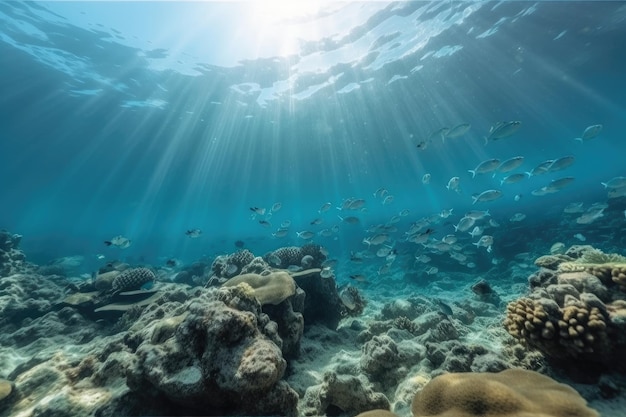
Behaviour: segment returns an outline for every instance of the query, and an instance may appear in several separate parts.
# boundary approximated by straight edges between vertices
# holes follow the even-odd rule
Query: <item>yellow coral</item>
[[[412,406],[413,417],[435,416],[440,417],[472,417],[476,416],[491,417],[599,417],[598,413],[586,405],[586,401],[572,388],[536,372],[519,369],[511,369],[496,373],[453,373],[441,375],[430,381],[423,390],[415,395]]]
[[[233,287],[243,283],[247,284],[254,289],[254,295],[261,305],[268,304],[278,304],[287,298],[295,294],[296,288],[296,283],[289,273],[282,271],[274,272],[268,275],[261,275],[252,273],[239,275],[230,279],[223,284],[224,287]]]

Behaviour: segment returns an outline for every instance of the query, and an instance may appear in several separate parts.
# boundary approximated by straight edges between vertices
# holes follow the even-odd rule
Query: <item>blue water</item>
[[[433,226],[438,239],[453,231],[453,226],[469,208],[487,209],[502,226],[496,231],[493,257],[508,257],[530,249],[531,236],[543,239],[548,249],[555,236],[542,234],[551,227],[569,238],[577,231],[592,236],[596,224],[580,226],[563,217],[562,210],[570,202],[607,202],[606,190],[599,183],[626,174],[624,166],[626,106],[626,6],[624,2],[380,3],[328,4],[314,16],[297,17],[307,29],[306,40],[281,56],[281,31],[266,40],[253,3],[178,3],[2,2],[0,12],[0,227],[24,235],[22,247],[32,262],[45,263],[62,256],[83,256],[86,271],[104,262],[95,256],[157,264],[173,257],[185,262],[235,251],[234,241],[241,240],[257,255],[282,246],[305,244],[295,231],[316,231],[340,224],[340,232],[328,238],[317,236],[312,241],[327,246],[331,257],[346,258],[351,251],[362,251],[367,226],[386,222],[403,209],[411,210],[392,237],[410,259],[414,248],[401,242],[411,222],[453,207],[453,216]],[[503,175],[471,177],[467,171],[488,158],[506,159],[519,155],[526,157],[520,171],[528,171],[544,160],[574,154],[577,162],[566,170],[499,187]],[[435,137],[424,151],[415,146],[437,129],[471,122],[471,129],[464,137],[442,141]],[[522,128],[513,136],[485,145],[483,138],[496,121],[522,120]],[[361,220],[359,226],[340,223],[336,207],[349,197],[366,199],[366,211],[349,212]],[[530,192],[566,175],[576,177],[574,183],[557,193],[535,198]],[[283,204],[266,229],[251,217],[250,206],[270,208],[276,201]],[[503,189],[503,199],[473,206],[471,195],[492,188]],[[591,124],[603,124],[600,136],[582,144],[572,140]],[[103,242],[121,234],[133,241],[128,249],[105,247]],[[607,211],[602,221],[624,226],[624,214],[618,209]],[[279,240],[270,236],[285,219],[293,222],[287,237]],[[395,197],[388,206],[372,195],[381,186]],[[450,192],[444,187],[453,175],[461,178],[462,193]],[[512,224],[507,219],[516,212],[527,214],[524,223]],[[200,227],[203,236],[190,240],[184,231]],[[317,211],[327,201],[334,207],[321,216]],[[424,173],[432,174],[431,184],[421,184]],[[319,216],[325,220],[319,227],[308,224]],[[599,236],[591,244],[608,244]],[[282,19],[276,25],[297,26]]]

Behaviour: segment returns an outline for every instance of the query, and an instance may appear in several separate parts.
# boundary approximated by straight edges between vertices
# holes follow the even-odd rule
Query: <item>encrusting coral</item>
[[[519,369],[510,369],[497,373],[451,373],[441,375],[433,379],[419,392],[415,395],[412,406],[413,417],[431,416],[444,417],[503,416],[518,417],[599,417],[598,413],[587,406],[585,400],[572,388],[536,372]]]

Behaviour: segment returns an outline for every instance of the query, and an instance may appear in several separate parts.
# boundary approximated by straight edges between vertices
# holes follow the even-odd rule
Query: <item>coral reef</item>
[[[227,287],[244,284],[250,287],[253,296],[259,301],[261,305],[270,304],[277,305],[289,297],[294,295],[296,291],[296,284],[291,275],[283,271],[279,271],[266,275],[262,275],[251,273],[242,274],[232,278],[225,282],[222,286]]]
[[[152,305],[131,328],[132,337],[138,344],[135,354],[136,359],[129,368],[127,381],[130,389],[138,394],[157,391],[173,402],[199,410],[210,408],[224,414],[270,414],[295,415],[297,396],[281,379],[287,366],[279,347],[273,340],[278,339],[275,326],[260,310],[259,305],[249,291],[237,286],[201,292],[188,303]],[[169,318],[160,318],[162,310],[170,311],[170,316],[183,316],[175,327],[168,323]],[[164,332],[163,327],[171,329]]]
[[[248,249],[243,249],[239,251],[229,255],[218,256],[214,261],[211,266],[212,275],[209,279],[208,285],[218,285],[226,281],[226,279],[231,278],[242,273],[243,268],[254,260],[254,255]]]
[[[389,401],[385,395],[372,389],[366,378],[362,376],[340,375],[334,372],[326,372],[322,383],[308,388],[304,397],[301,415],[308,416],[319,416],[326,415],[331,408],[339,409],[340,412],[354,414],[374,409],[381,408],[389,409],[390,405]]]
[[[0,277],[9,276],[18,273],[22,273],[32,268],[26,263],[26,257],[22,251],[18,249],[22,236],[17,234],[12,234],[4,230],[0,230]]]
[[[575,390],[548,377],[532,371],[517,369],[510,369],[497,373],[452,373],[441,375],[433,379],[414,397],[412,408],[413,417],[430,416],[450,417],[499,416],[522,417],[531,415],[535,417],[599,417],[598,413],[587,406],[586,402]]]
[[[321,246],[314,244],[308,244],[301,247],[283,247],[271,252],[264,256],[264,259],[273,267],[286,269],[292,266],[301,267],[305,269],[312,268],[321,268],[322,264],[326,258]]]
[[[149,282],[153,282],[156,278],[154,272],[147,268],[136,268],[132,269],[128,269],[115,277],[112,282],[112,289],[115,291],[126,291],[138,289],[143,285]]]
[[[618,359],[626,354],[626,344],[622,335],[626,329],[625,323],[621,318],[621,305],[626,302],[626,293],[620,290],[626,282],[626,264],[610,262],[606,263],[587,263],[590,259],[600,261],[619,259],[617,254],[605,255],[589,246],[569,248],[566,253],[577,254],[577,260],[560,263],[556,270],[548,271],[544,270],[534,274],[529,279],[532,291],[526,296],[509,303],[504,324],[507,330],[514,338],[528,346],[538,350],[554,361],[570,361],[573,367],[589,365],[602,365],[616,369],[624,369],[623,361]]]

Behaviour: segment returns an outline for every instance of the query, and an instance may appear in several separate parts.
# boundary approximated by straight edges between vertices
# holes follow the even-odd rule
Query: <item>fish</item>
[[[350,256],[350,261],[357,263],[359,263],[363,262],[364,256],[363,258],[363,254],[359,252],[355,252],[351,251]]]
[[[273,214],[274,213],[278,211],[282,208],[282,204],[283,203],[277,202],[273,204],[270,210]]]
[[[466,216],[462,218],[461,218],[457,225],[454,226],[455,232],[457,231],[464,232],[468,230],[473,226],[474,226],[475,220],[475,219],[471,217]]]
[[[398,216],[404,217],[408,216],[410,214],[410,210],[408,209],[404,209],[398,213],[400,215]]]
[[[509,137],[516,133],[521,127],[522,123],[521,121],[510,121],[506,122],[499,122],[492,126],[488,134],[485,138],[485,144],[489,144],[489,141],[497,140]]]
[[[104,241],[105,245],[108,246],[115,246],[122,249],[128,248],[131,244],[131,240],[121,235],[118,235],[113,238],[109,241]]]
[[[488,235],[484,235],[476,242],[472,244],[478,247],[485,247],[487,248],[487,252],[492,252],[492,246],[494,241],[493,236]]]
[[[515,213],[509,220],[512,222],[519,222],[525,219],[526,217],[526,215],[522,213]]]
[[[564,213],[572,214],[573,213],[580,213],[585,212],[583,208],[584,204],[583,202],[572,202],[574,203],[570,203],[563,209]]]
[[[356,310],[358,302],[356,298],[354,289],[348,285],[347,286],[341,287],[338,291],[339,297],[341,301],[348,310]]]
[[[494,219],[490,219],[489,221],[489,225],[492,227],[500,227],[500,224],[496,221]]]
[[[428,145],[429,145],[430,141],[422,140],[416,144],[416,147],[421,150],[423,150],[427,149]]]
[[[245,242],[241,240],[236,240],[234,243],[235,247],[239,248],[240,249],[244,248],[245,244]]]
[[[483,231],[484,231],[481,227],[477,226],[475,226],[469,234],[473,237],[479,236],[482,235]]]
[[[522,194],[516,194],[514,197],[514,201],[516,201],[516,202],[521,200],[522,196]]]
[[[394,199],[394,196],[392,195],[387,195],[382,202],[383,205],[387,205],[392,203]]]
[[[580,233],[578,233],[572,236],[582,242],[586,241],[586,237]]]
[[[332,206],[333,205],[329,202],[327,202],[322,205],[318,211],[320,214],[324,212],[327,212]]]
[[[415,256],[416,261],[423,263],[427,263],[431,261],[431,258],[428,256],[423,254],[419,256]]]
[[[368,282],[366,277],[364,275],[360,274],[356,274],[354,275],[350,275],[350,278],[358,282],[366,283]]]
[[[608,197],[609,199],[622,197],[626,196],[626,187],[622,187],[618,188],[608,189]]]
[[[521,165],[523,164],[525,158],[522,156],[518,156],[510,158],[504,161],[498,166],[496,170],[499,172],[504,173],[509,172],[517,168]]]
[[[96,258],[100,260],[105,259],[105,256],[102,254],[98,254],[97,253]]]
[[[450,129],[446,127],[443,127],[439,129],[430,134],[428,138],[429,141],[433,141],[431,140],[436,137],[441,137],[442,141],[445,141],[446,136],[450,130]]]
[[[196,228],[197,229],[190,229],[185,232],[185,236],[186,235],[191,238],[197,238],[201,236],[202,232],[201,230]]]
[[[425,185],[429,184],[431,179],[431,174],[429,173],[427,173],[422,176],[422,183]]]
[[[384,243],[388,240],[389,236],[386,234],[381,233],[374,236],[368,238],[368,237],[364,238],[362,242],[368,245],[369,246],[374,245],[374,246],[383,244]]]
[[[491,190],[487,190],[483,192],[476,196],[472,196],[473,201],[472,204],[476,204],[478,202],[488,202],[493,201],[501,197],[502,197],[502,192],[498,190],[492,189]]]
[[[394,251],[395,250],[391,247],[387,246],[383,246],[377,250],[376,255],[378,257],[386,257]]]
[[[439,215],[442,218],[447,218],[451,215],[452,215],[453,208],[449,209],[443,209]]]
[[[306,231],[296,232],[297,236],[298,237],[304,240],[308,240],[313,238],[315,235],[315,233],[308,231],[304,230]]]
[[[468,132],[471,127],[471,123],[464,123],[457,125],[447,131],[446,134],[442,136],[442,141],[446,138],[450,139],[454,139],[460,137],[464,135]]]
[[[527,178],[528,174],[529,173],[517,173],[506,176],[502,179],[500,183],[501,185],[506,184],[510,184],[517,183],[521,181],[526,178]]]
[[[333,231],[330,229],[324,229],[318,232],[319,237],[320,236],[325,237],[330,237],[333,235]]]
[[[363,199],[352,199],[348,205],[347,209],[348,208],[350,210],[358,210],[362,208],[366,203],[367,202]]]
[[[381,198],[386,197],[384,196],[388,194],[388,190],[382,187],[381,187],[374,192],[373,195],[375,198]]]
[[[573,177],[565,177],[551,181],[546,188],[551,191],[559,191],[561,190],[573,182],[576,179]]]
[[[272,233],[272,236],[275,238],[281,238],[286,237],[289,231],[288,229],[284,228],[279,228],[276,232]]]
[[[603,212],[604,208],[599,210],[595,210],[586,212],[576,219],[576,223],[579,224],[589,224],[600,218],[604,216]]]
[[[360,221],[357,217],[351,216],[344,217],[338,216],[341,221],[345,223],[355,225],[360,223]]]
[[[177,262],[175,259],[168,259],[165,263],[166,266],[171,267],[176,267],[178,263]]]
[[[433,267],[431,267],[424,271],[427,275],[434,275],[438,273],[439,271],[437,267],[431,266]]]
[[[475,178],[476,174],[482,174],[494,171],[500,166],[501,162],[499,159],[494,158],[492,159],[486,160],[480,163],[472,170],[467,171],[472,174],[472,178]]]
[[[465,217],[469,217],[475,220],[479,220],[484,218],[490,216],[489,210],[483,210],[485,211],[479,210],[472,210],[466,213],[465,212]]]
[[[330,278],[334,276],[334,274],[333,270],[329,267],[324,267],[320,273],[321,278]]]
[[[540,175],[542,175],[548,173],[549,167],[556,161],[554,160],[546,160],[538,165],[530,171],[525,173],[530,177]]]
[[[261,220],[260,219],[259,224],[262,226],[267,228],[271,227],[271,223],[266,220]]]
[[[454,313],[451,307],[440,299],[436,299],[435,301],[441,313],[445,316],[452,316]]]
[[[285,229],[290,227],[291,226],[291,222],[290,220],[286,220],[281,223],[280,227]]]
[[[452,191],[453,190],[457,190],[459,186],[460,180],[461,179],[457,176],[453,177],[452,177],[448,182],[446,186],[447,189]]]
[[[602,185],[607,189],[614,189],[626,187],[626,177],[620,176],[616,177],[615,177],[610,180],[606,182],[602,182],[601,185]]]
[[[583,132],[583,133],[580,137],[573,139],[582,143],[583,142],[592,139],[598,136],[602,130],[603,126],[604,125],[598,124],[594,125],[592,125],[587,127]]]
[[[277,255],[273,253],[269,255],[267,259],[269,264],[276,267],[280,266],[282,263],[282,262],[281,258]]]
[[[318,225],[322,224],[324,220],[321,218],[317,218],[313,220],[310,223],[310,225]]]
[[[626,211],[625,209],[623,213],[625,218],[626,218]]]
[[[265,214],[266,210],[265,208],[253,207],[248,208],[254,213],[262,216],[263,215]]]
[[[575,161],[575,157],[570,155],[569,156],[565,156],[557,159],[552,162],[547,168],[547,172],[555,172],[563,170],[567,168],[572,165]]]
[[[441,239],[441,241],[450,245],[452,245],[457,242],[458,238],[453,234],[448,234]]]

